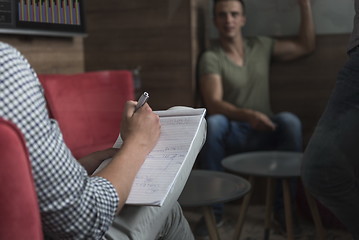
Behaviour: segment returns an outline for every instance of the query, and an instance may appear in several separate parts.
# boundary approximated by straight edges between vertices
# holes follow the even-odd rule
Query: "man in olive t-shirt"
[[[231,103],[240,108],[252,109],[263,113],[271,117],[273,116],[270,105],[269,96],[269,86],[268,82],[269,76],[269,68],[274,42],[273,38],[263,37],[254,37],[244,39],[244,44],[243,46],[246,57],[245,57],[243,66],[239,66],[232,61],[226,54],[218,42],[210,49],[203,54],[200,63],[200,71],[201,75],[213,74],[220,75],[223,92],[223,101]]]
[[[315,35],[312,17],[310,0],[299,0],[301,21],[297,38],[287,39],[275,39],[264,37],[243,38],[241,29],[245,24],[244,3],[240,0],[214,0],[214,23],[219,33],[219,39],[215,46],[205,52],[201,57],[199,65],[201,94],[203,102],[208,111],[207,122],[207,139],[198,159],[200,168],[222,171],[221,160],[231,154],[257,150],[277,150],[302,151],[302,144],[301,123],[297,116],[288,112],[273,114],[270,106],[268,80],[271,57],[281,60],[292,60],[312,52],[315,47]],[[217,223],[221,222],[223,204],[214,208],[215,215]],[[275,203],[275,214],[283,209],[283,205],[277,196]],[[207,233],[199,230],[194,233],[198,236]],[[283,223],[285,214],[281,214]]]

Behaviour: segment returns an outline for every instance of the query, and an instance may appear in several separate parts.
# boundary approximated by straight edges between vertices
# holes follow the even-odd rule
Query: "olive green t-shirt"
[[[254,37],[245,39],[244,49],[245,53],[243,66],[239,66],[229,59],[218,43],[204,53],[201,57],[199,64],[199,72],[201,76],[207,74],[216,74],[221,75],[223,91],[223,100],[235,105],[240,108],[246,108],[255,110],[271,116],[272,114],[269,98],[269,66],[274,43],[273,39],[266,37]]]

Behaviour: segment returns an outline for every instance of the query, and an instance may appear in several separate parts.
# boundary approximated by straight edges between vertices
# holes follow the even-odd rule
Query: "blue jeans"
[[[257,131],[251,128],[249,124],[244,122],[231,121],[223,115],[214,115],[207,117],[207,138],[198,158],[199,167],[204,169],[220,171],[224,171],[221,162],[225,157],[233,154],[259,150],[272,150],[295,151],[302,151],[302,134],[301,123],[297,116],[288,112],[282,112],[272,117],[272,121],[277,125],[276,131],[267,132]],[[281,184],[277,184],[276,197],[275,195],[274,208],[275,211],[283,207]],[[221,214],[223,210],[223,205],[215,205],[214,210],[215,214]],[[292,188],[294,194],[295,185]],[[294,179],[292,184],[296,185]]]
[[[351,52],[349,59],[338,75],[335,88],[331,95],[326,108],[317,126],[305,151],[302,169],[302,180],[307,189],[322,203],[331,210],[353,235],[354,239],[359,239],[359,134],[359,51],[358,48]]]

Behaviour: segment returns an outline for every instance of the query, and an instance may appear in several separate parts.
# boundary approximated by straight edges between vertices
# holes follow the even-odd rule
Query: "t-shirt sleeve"
[[[204,52],[201,57],[199,63],[199,76],[202,76],[208,74],[220,74],[220,69],[219,65],[218,58],[215,53],[209,50],[205,52]]]
[[[272,55],[274,50],[275,39],[265,36],[261,36],[257,38],[259,39],[258,40],[261,44],[263,46],[263,50],[267,52],[268,52],[269,55]]]

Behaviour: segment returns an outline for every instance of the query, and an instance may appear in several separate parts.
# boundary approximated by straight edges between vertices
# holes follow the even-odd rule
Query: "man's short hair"
[[[213,11],[213,16],[215,16],[215,9],[216,5],[218,2],[227,1],[236,1],[241,3],[243,10],[243,14],[245,14],[245,5],[243,0],[214,0]]]

